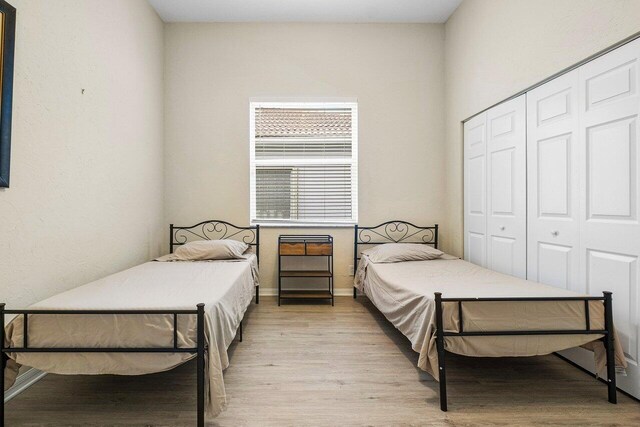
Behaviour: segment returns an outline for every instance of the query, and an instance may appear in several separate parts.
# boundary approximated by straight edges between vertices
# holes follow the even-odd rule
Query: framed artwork
[[[5,1],[0,0],[0,187],[9,187],[10,167],[11,137],[12,111],[13,79],[15,38],[16,18],[16,9]]]

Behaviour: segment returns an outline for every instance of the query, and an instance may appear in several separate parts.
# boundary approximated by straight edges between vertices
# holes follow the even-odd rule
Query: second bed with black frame
[[[600,335],[605,348],[607,374],[608,402],[617,404],[615,372],[614,335],[612,300],[612,292],[603,292],[603,296],[547,297],[519,297],[481,298],[472,296],[465,298],[443,298],[443,292],[434,292],[436,330],[435,331],[438,360],[440,407],[442,411],[448,411],[446,357],[445,338],[450,337],[471,337],[524,336],[531,335],[544,336],[573,335]],[[519,304],[533,302],[570,302],[584,302],[584,329],[563,329],[499,330],[466,331],[462,314],[464,305],[478,303],[495,302]],[[438,249],[438,225],[423,227],[402,220],[392,220],[371,227],[355,226],[354,235],[354,266],[357,267],[360,260],[362,248],[389,243],[415,243],[426,244]],[[444,330],[443,304],[456,304],[459,318],[459,326],[457,331]],[[604,329],[591,329],[589,301],[601,301],[604,306]],[[356,288],[354,288],[353,298],[357,296]]]
[[[0,376],[0,384],[4,384],[6,366],[8,358],[7,353],[149,353],[184,353],[195,355],[197,374],[196,386],[197,390],[197,425],[201,427],[205,425],[205,354],[208,350],[206,343],[204,330],[205,318],[205,303],[194,304],[194,310],[159,309],[155,310],[70,310],[6,309],[4,303],[0,303],[0,321],[5,325],[5,315],[23,316],[23,345],[19,347],[5,347],[5,329],[3,325],[0,337],[2,366]],[[39,315],[130,315],[134,316],[155,315],[169,315],[173,317],[173,345],[169,347],[51,347],[31,346],[29,342],[29,319]],[[170,240],[169,247],[171,254],[175,246],[182,245],[192,240],[237,239],[254,248],[257,259],[259,260],[259,226],[241,227],[221,220],[208,220],[192,226],[178,226],[170,225]],[[178,345],[178,316],[196,315],[196,341],[195,346],[183,347]],[[3,402],[0,412],[0,427],[5,426],[4,395],[3,390]],[[242,342],[242,321],[240,321],[238,333]],[[256,285],[256,304],[259,303],[259,287]]]

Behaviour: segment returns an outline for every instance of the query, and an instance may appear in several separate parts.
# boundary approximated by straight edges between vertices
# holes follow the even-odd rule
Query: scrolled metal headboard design
[[[410,243],[429,244],[436,248],[438,247],[438,224],[426,227],[418,226],[409,222],[400,220],[392,220],[370,227],[366,227],[355,225],[354,244],[354,269],[357,268],[359,258],[359,245],[375,245],[389,243]]]
[[[170,223],[170,253],[173,253],[174,247],[186,244],[191,241],[202,240],[217,240],[234,239],[255,247],[255,252],[259,262],[260,226],[237,226],[228,222],[220,220],[209,220],[190,226],[176,226]]]

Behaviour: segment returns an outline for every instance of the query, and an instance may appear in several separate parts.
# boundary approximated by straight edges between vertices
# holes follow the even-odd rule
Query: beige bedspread
[[[257,262],[254,254],[244,260],[191,262],[148,262],[57,295],[29,307],[33,309],[152,310],[177,309],[194,310],[197,303],[205,303],[205,335],[208,346],[206,369],[206,411],[208,417],[216,416],[226,407],[226,397],[222,371],[229,365],[227,349],[234,338],[240,322],[253,297],[257,283]],[[169,315],[30,315],[29,320],[29,347],[147,347],[173,347],[173,317]],[[19,365],[31,366],[46,372],[62,374],[106,374],[135,375],[159,372],[171,369],[195,356],[184,353],[149,354],[115,353],[13,353],[7,367],[5,389],[13,383]],[[178,315],[178,341],[180,346],[194,347],[196,338],[196,315]],[[6,344],[15,347],[22,346],[23,316],[17,316],[6,328]]]
[[[580,295],[573,292],[517,278],[486,269],[446,254],[442,259],[381,264],[370,263],[365,255],[359,264],[354,285],[366,295],[394,326],[410,340],[413,350],[420,353],[418,366],[438,379],[438,360],[435,331],[435,307],[434,292],[442,292],[443,298],[510,297],[564,297]],[[464,331],[484,331],[550,329],[585,329],[584,302],[580,301],[560,302],[463,302]],[[542,355],[578,346],[583,346],[594,350],[598,371],[603,374],[606,361],[603,343],[597,340],[601,335],[549,335],[537,336],[445,337],[445,347],[447,351],[467,356],[486,357],[527,356]],[[459,332],[459,319],[457,303],[443,303],[443,320],[446,331]],[[592,329],[604,329],[604,307],[601,301],[590,301],[590,323]],[[615,339],[616,365],[626,368],[626,363],[619,340]]]

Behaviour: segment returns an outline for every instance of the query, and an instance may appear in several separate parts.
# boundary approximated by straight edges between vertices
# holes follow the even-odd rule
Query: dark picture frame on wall
[[[16,18],[16,9],[4,0],[0,0],[0,116],[0,187],[9,187],[10,175],[11,134],[14,62]]]

